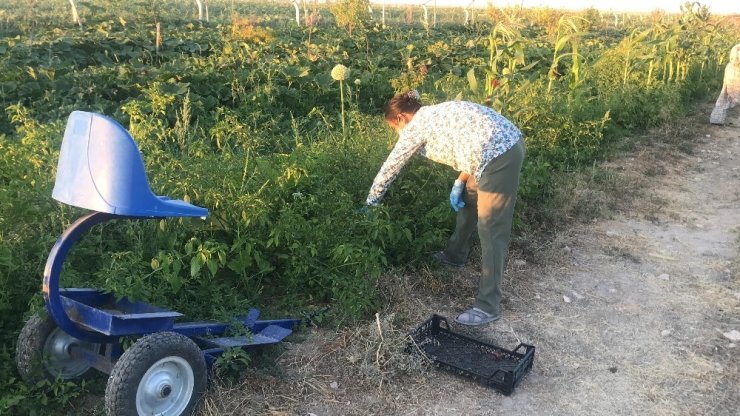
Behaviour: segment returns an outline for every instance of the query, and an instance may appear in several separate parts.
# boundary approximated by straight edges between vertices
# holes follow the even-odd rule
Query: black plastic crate
[[[520,344],[513,350],[507,350],[451,331],[446,318],[435,314],[419,326],[410,334],[412,339],[407,349],[408,353],[423,352],[429,359],[439,367],[458,375],[468,377],[486,386],[492,387],[509,396],[532,367],[534,359],[535,347],[527,344]]]

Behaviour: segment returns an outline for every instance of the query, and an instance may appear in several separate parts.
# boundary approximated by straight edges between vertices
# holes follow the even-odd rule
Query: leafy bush
[[[726,50],[739,39],[696,6],[656,24],[635,22],[629,28],[604,30],[590,22],[558,36],[562,14],[545,10],[521,11],[527,24],[519,31],[482,22],[467,27],[438,25],[425,31],[414,27],[371,27],[352,38],[324,25],[302,29],[267,5],[213,6],[213,22],[200,24],[184,20],[193,13],[191,2],[175,2],[172,9],[160,8],[163,48],[155,50],[151,2],[135,0],[122,7],[100,7],[110,2],[95,0],[80,8],[83,28],[67,21],[66,12],[46,4],[10,0],[7,17],[0,15],[0,218],[0,357],[3,380],[0,413],[30,413],[35,407],[23,399],[31,397],[57,409],[79,393],[70,382],[28,387],[18,382],[12,366],[13,344],[23,322],[20,316],[43,307],[39,289],[45,257],[61,231],[83,212],[54,202],[50,197],[66,117],[75,109],[109,114],[124,124],[140,146],[152,188],[157,193],[187,200],[210,209],[208,220],[118,221],[94,228],[72,251],[65,265],[63,286],[99,287],[186,313],[190,319],[227,319],[255,305],[274,315],[292,314],[301,309],[332,303],[337,313],[356,320],[379,308],[378,281],[384,268],[415,263],[445,242],[454,221],[446,197],[454,171],[417,157],[400,175],[371,221],[357,212],[377,170],[394,144],[394,136],[377,114],[395,89],[419,88],[427,104],[458,98],[490,103],[524,130],[528,148],[517,207],[516,227],[525,230],[551,218],[542,214],[554,196],[553,172],[574,172],[605,156],[620,132],[649,127],[679,116],[689,101],[718,89]],[[338,62],[352,70],[344,87],[348,118],[347,136],[341,134],[339,87],[329,73]],[[365,17],[367,1],[340,3],[357,7],[355,26]],[[234,17],[240,15],[266,15],[259,23]]]

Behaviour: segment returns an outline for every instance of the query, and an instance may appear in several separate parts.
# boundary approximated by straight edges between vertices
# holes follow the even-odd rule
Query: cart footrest
[[[276,325],[269,325],[260,332],[256,334],[252,334],[247,336],[223,337],[215,338],[198,338],[199,341],[212,348],[226,348],[243,347],[255,345],[262,345],[278,343],[291,334],[292,330]]]
[[[173,328],[175,319],[182,316],[182,314],[139,301],[132,301],[126,298],[118,299],[111,293],[106,293],[99,289],[87,288],[69,288],[60,290],[61,302],[69,319],[85,329],[111,336],[123,336],[169,330]]]

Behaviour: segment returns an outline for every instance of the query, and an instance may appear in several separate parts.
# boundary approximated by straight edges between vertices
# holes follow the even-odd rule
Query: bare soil
[[[526,257],[513,249],[508,262],[502,320],[475,330],[452,326],[456,330],[509,349],[524,341],[537,347],[534,367],[510,397],[462,378],[447,374],[402,351],[407,331],[434,313],[452,318],[471,304],[475,293],[478,265],[474,263],[462,270],[417,270],[412,273],[392,273],[384,277],[383,290],[389,306],[367,324],[341,329],[312,328],[298,334],[267,358],[275,366],[255,367],[239,384],[212,388],[203,403],[202,415],[492,415],[517,414],[556,415],[736,415],[740,406],[740,362],[737,345],[723,334],[740,329],[740,119],[736,113],[728,126],[710,126],[707,108],[694,121],[699,124],[677,139],[670,128],[658,129],[627,154],[601,166],[627,186],[614,205],[621,208],[608,217],[585,223],[575,223]]]

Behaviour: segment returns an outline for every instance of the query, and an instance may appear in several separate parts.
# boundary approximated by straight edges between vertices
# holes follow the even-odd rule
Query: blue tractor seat
[[[172,200],[165,196],[154,195],[150,188],[140,153],[133,139],[123,126],[111,118],[91,112],[74,111],[69,116],[60,153],[55,184],[52,195],[57,201],[73,206],[116,215],[140,217],[206,217],[209,210],[178,200]]]

